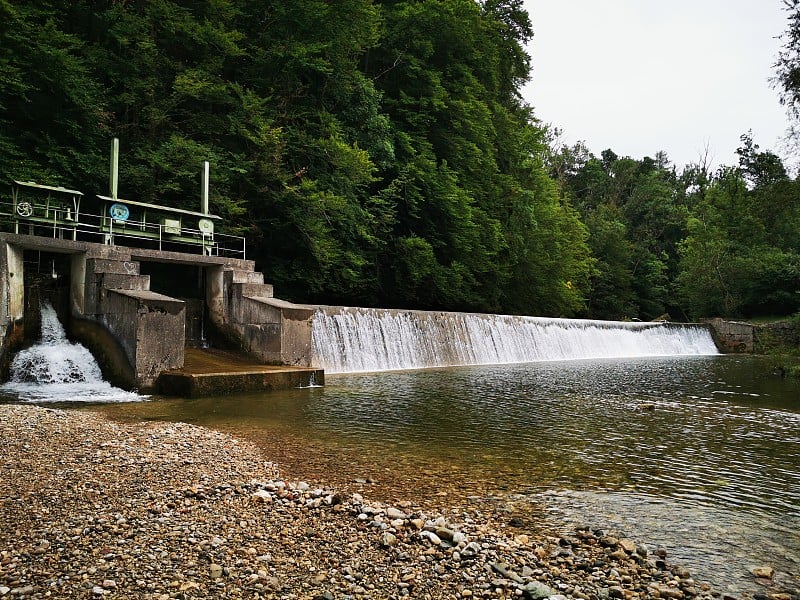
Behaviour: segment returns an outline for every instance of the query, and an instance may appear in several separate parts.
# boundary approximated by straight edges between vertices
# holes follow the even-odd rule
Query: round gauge
[[[214,230],[214,223],[209,219],[204,218],[199,220],[198,225],[199,230],[203,233],[207,235],[213,234]]]
[[[115,220],[122,221],[126,221],[129,217],[130,213],[128,208],[126,205],[119,203],[113,203],[109,208],[109,213],[111,217]]]

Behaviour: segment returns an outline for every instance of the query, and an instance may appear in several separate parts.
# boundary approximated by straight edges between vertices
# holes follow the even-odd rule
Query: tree
[[[775,235],[776,222],[766,216],[759,202],[765,189],[771,190],[774,184],[785,189],[790,182],[780,182],[754,190],[749,190],[741,170],[731,167],[720,169],[703,200],[697,206],[688,222],[688,235],[680,244],[680,272],[676,281],[676,288],[689,313],[696,318],[712,315],[735,317],[780,314],[790,314],[800,308],[800,276],[800,264],[796,245],[783,246],[781,237]]]
[[[19,176],[103,192],[108,140],[121,138],[120,196],[182,208],[196,209],[201,161],[212,162],[211,206],[224,220],[221,232],[247,235],[249,255],[286,298],[315,302],[471,310],[569,316],[584,313],[594,267],[585,227],[573,201],[549,176],[547,132],[521,97],[521,85],[530,77],[530,59],[524,47],[534,33],[522,0],[245,0],[202,2],[151,0],[28,3],[0,0],[0,165]]]
[[[788,176],[782,161],[779,157],[770,151],[758,152],[759,147],[753,140],[751,130],[749,132],[740,136],[742,144],[736,151],[739,158],[739,166],[745,178],[753,188],[759,188],[767,186],[783,180],[787,180]]]
[[[785,106],[789,117],[791,121],[789,131],[791,137],[797,142],[800,135],[800,129],[796,126],[800,120],[800,0],[784,0],[784,7],[787,13],[787,28],[781,37],[783,44],[774,67],[777,75],[772,79],[772,85],[778,89],[781,104]]]
[[[633,265],[635,261],[635,248],[630,240],[625,220],[618,207],[611,204],[603,204],[587,216],[587,224],[589,231],[589,242],[593,255],[596,259],[596,269],[591,281],[591,291],[588,303],[588,312],[593,318],[614,320],[628,319],[639,314],[638,301],[634,287]]]
[[[5,176],[44,183],[68,185],[78,189],[94,189],[106,169],[104,136],[108,133],[109,117],[101,86],[92,72],[89,47],[79,36],[65,31],[66,10],[59,10],[57,3],[31,3],[0,0],[0,127],[0,170]]]

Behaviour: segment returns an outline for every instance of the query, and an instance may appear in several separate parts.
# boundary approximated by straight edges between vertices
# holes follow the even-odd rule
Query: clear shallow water
[[[747,573],[750,566],[771,565],[777,570],[776,583],[792,588],[800,587],[800,381],[772,376],[772,361],[754,357],[714,356],[556,362],[332,376],[322,388],[223,398],[158,401],[103,408],[118,418],[183,420],[231,431],[249,437],[282,454],[275,459],[317,466],[323,473],[328,464],[370,476],[402,479],[409,494],[436,493],[440,487],[461,488],[465,494],[503,495],[517,502],[543,505],[555,523],[583,523],[611,527],[644,543],[666,546],[671,560],[687,566],[698,579],[710,581],[725,592],[764,592]]]

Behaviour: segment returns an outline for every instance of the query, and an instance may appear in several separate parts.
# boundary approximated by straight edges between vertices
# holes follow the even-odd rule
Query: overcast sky
[[[679,168],[689,162],[696,162],[707,144],[715,166],[738,164],[736,153],[740,135],[751,129],[756,143],[785,157],[781,142],[788,121],[769,82],[781,43],[776,37],[786,29],[787,19],[780,0],[524,0],[536,34],[528,49],[532,57],[533,77],[523,92],[539,119],[563,129],[566,143],[583,140],[596,155],[608,147],[620,155],[639,159],[663,149]]]

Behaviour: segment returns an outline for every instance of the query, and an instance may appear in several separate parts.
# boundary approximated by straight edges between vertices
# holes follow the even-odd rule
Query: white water
[[[0,387],[0,393],[13,396],[22,401],[41,402],[125,402],[143,400],[142,396],[112,386],[103,380],[99,366],[92,355],[83,345],[69,342],[53,307],[48,302],[41,305],[41,339],[33,346],[18,353],[10,364],[11,380]]]
[[[445,366],[518,363],[553,360],[718,354],[717,349],[708,330],[704,326],[657,323],[641,323],[478,314],[388,310],[338,307],[322,307],[314,316],[312,325],[313,365],[324,369],[328,373],[360,372],[411,369]]]

